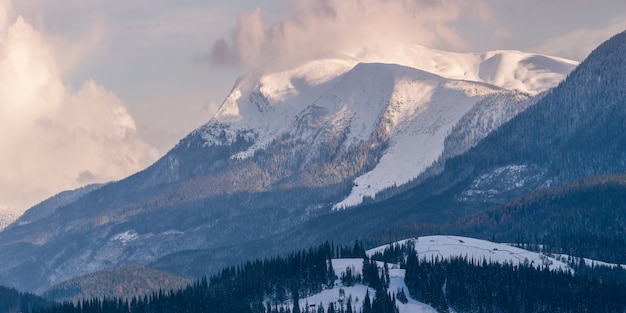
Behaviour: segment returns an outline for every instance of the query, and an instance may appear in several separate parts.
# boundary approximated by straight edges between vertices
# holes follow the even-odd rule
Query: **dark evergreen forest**
[[[408,302],[406,290],[389,290],[390,283],[388,262],[399,265],[406,270],[405,281],[412,298],[430,305],[442,312],[626,312],[626,270],[619,267],[588,267],[579,259],[572,263],[576,273],[537,268],[529,264],[514,265],[462,258],[420,260],[409,240],[405,245],[393,245],[369,258],[360,242],[342,248],[326,243],[318,247],[292,253],[287,256],[251,261],[240,266],[227,268],[209,278],[203,278],[185,288],[167,292],[161,291],[143,297],[93,299],[47,306],[29,306],[22,310],[37,313],[163,313],[174,312],[327,313],[396,313],[400,303]],[[321,303],[315,307],[292,305],[300,299],[334,286],[338,277],[346,287],[358,283],[367,285],[376,292],[367,293],[360,307],[354,306],[350,299],[342,303]],[[363,273],[354,273],[350,270],[337,277],[330,260],[337,257],[363,258]],[[1,312],[19,312],[3,306]]]

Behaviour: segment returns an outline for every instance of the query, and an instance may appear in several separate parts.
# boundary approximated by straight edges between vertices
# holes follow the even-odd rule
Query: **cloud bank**
[[[288,5],[294,11],[291,17],[268,26],[264,22],[262,8],[240,15],[236,27],[231,34],[216,41],[209,55],[210,62],[215,65],[238,66],[257,68],[268,66],[287,66],[311,59],[339,55],[359,56],[392,53],[398,43],[416,43],[432,47],[455,50],[466,49],[469,45],[452,25],[460,19],[462,13],[483,22],[487,21],[491,14],[488,5],[481,0],[459,1],[437,0],[309,0],[307,1],[289,1]]]
[[[157,158],[156,150],[142,141],[137,132],[135,122],[122,101],[93,81],[86,81],[78,88],[73,88],[62,81],[64,62],[51,42],[20,16],[12,18],[10,2],[0,0],[0,203],[25,209],[47,197],[63,190],[75,188],[90,183],[120,179],[145,167]]]

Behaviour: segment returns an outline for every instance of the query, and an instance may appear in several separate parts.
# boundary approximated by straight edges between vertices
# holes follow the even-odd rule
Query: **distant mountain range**
[[[83,274],[124,265],[148,265],[192,277],[215,268],[241,258],[277,252],[326,240],[346,241],[366,237],[405,225],[442,225],[498,207],[526,193],[563,184],[583,177],[624,171],[624,138],[620,133],[623,110],[624,55],[619,50],[624,41],[621,34],[600,47],[573,72],[576,62],[534,54],[506,51],[471,54],[448,53],[417,46],[405,46],[396,57],[385,60],[326,59],[310,62],[289,70],[271,73],[253,73],[239,79],[213,119],[187,136],[153,166],[122,181],[83,189],[70,197],[54,198],[33,208],[0,235],[0,282],[25,290],[42,292],[52,285]]]

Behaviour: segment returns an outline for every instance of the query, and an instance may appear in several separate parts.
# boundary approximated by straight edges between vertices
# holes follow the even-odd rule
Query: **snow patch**
[[[162,233],[162,234],[167,236],[180,235],[184,234],[184,232],[176,230],[175,230],[171,229],[173,230],[168,230]]]
[[[544,175],[545,171],[534,166],[524,165],[510,165],[497,168],[488,173],[483,174],[474,180],[468,189],[461,193],[460,200],[467,200],[472,197],[483,196],[490,198],[501,193],[514,190],[528,185],[540,181]]]
[[[122,243],[124,245],[139,238],[139,235],[135,232],[133,230],[129,230],[122,233],[119,233],[111,237],[110,241],[118,241]]]

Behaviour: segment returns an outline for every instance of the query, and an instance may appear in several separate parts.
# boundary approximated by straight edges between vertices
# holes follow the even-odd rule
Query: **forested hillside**
[[[585,178],[557,187],[540,190],[523,196],[488,211],[447,223],[438,224],[418,223],[405,223],[398,226],[388,228],[367,237],[366,243],[373,245],[405,238],[434,234],[453,234],[519,244],[529,249],[537,250],[541,249],[545,252],[564,254],[595,259],[608,262],[626,264],[626,198],[626,174],[612,174]]]
[[[490,238],[494,236],[500,241],[515,242],[522,244],[542,245],[546,251],[598,259],[609,262],[626,264],[626,192],[626,175],[609,175],[589,177],[566,185],[529,194],[495,209],[460,221],[456,225],[462,228],[461,234]]]
[[[617,281],[597,279],[592,276],[580,276],[565,272],[557,272],[546,269],[537,269],[529,265],[512,265],[488,262],[483,260],[470,260],[463,258],[448,260],[419,260],[418,256],[413,254],[408,258],[405,278],[410,293],[419,300],[430,304],[440,312],[604,312],[623,312],[626,308],[626,284]],[[616,270],[623,276],[624,270]]]
[[[100,271],[77,277],[53,286],[43,293],[43,297],[59,302],[70,300],[74,301],[78,300],[94,298],[116,298],[129,299],[133,297],[141,297],[163,289],[166,290],[183,288],[192,282],[192,281],[175,275],[140,266],[125,266],[123,267]]]

